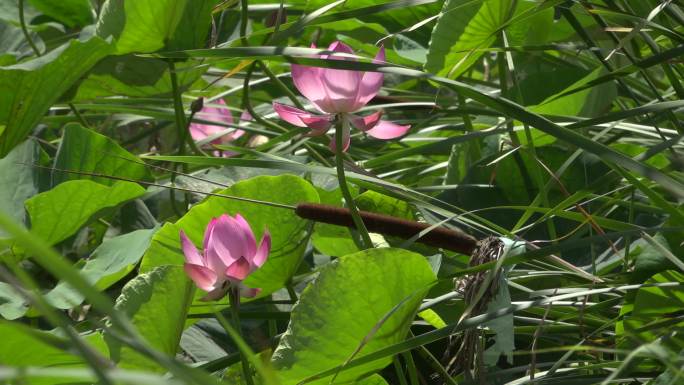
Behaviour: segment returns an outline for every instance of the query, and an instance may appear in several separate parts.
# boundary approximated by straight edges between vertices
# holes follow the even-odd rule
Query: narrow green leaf
[[[47,332],[36,330],[18,322],[14,322],[0,321],[0,336],[2,334],[3,342],[0,346],[0,362],[4,365],[25,366],[30,365],[53,366],[66,366],[83,365],[83,360],[72,352],[68,352],[68,340],[62,338]]]
[[[537,105],[529,108],[536,113],[546,115],[587,116],[594,116],[605,111],[612,102],[616,96],[616,86],[613,84],[606,84],[562,97],[557,98],[556,95],[551,96]],[[577,88],[599,77],[605,71],[599,67],[571,85],[567,89]],[[565,90],[558,93],[563,94]]]
[[[684,43],[660,52],[644,59],[640,60],[633,64],[624,66],[616,69],[611,72],[601,76],[596,79],[591,81],[576,88],[572,88],[557,96],[560,97],[580,91],[584,89],[590,88],[600,84],[618,79],[647,68],[668,62],[678,58],[684,55]]]
[[[561,126],[544,117],[526,109],[518,104],[505,98],[490,95],[471,85],[446,78],[411,69],[363,62],[355,62],[347,60],[315,59],[309,57],[326,52],[323,50],[304,48],[258,47],[245,47],[241,48],[233,48],[187,51],[165,54],[164,57],[227,57],[231,58],[242,57],[268,57],[278,60],[294,61],[301,64],[341,69],[349,69],[361,71],[376,71],[391,74],[431,80],[460,93],[499,112],[504,116],[519,120],[550,135],[598,156],[605,162],[612,162],[647,177],[660,184],[678,197],[684,197],[684,185],[666,174],[644,163],[626,156],[601,143],[595,141],[569,129]],[[289,55],[299,56],[310,56],[295,59]]]
[[[100,102],[106,102],[101,98],[109,96],[127,96],[139,98],[150,97],[170,97],[172,92],[169,67],[167,62],[161,59],[140,57],[133,54],[113,56],[105,58],[95,65],[80,85],[73,100],[80,101],[90,100]],[[180,89],[185,89],[198,79],[207,70],[209,66],[199,66],[197,61],[193,60],[183,61],[175,64]],[[120,103],[126,102],[119,97],[113,100]]]
[[[674,206],[658,193],[636,178],[623,170],[617,169],[620,174],[638,189],[648,196],[651,201],[655,206],[659,207],[671,215],[672,220],[675,224],[684,226],[684,212],[679,208]]]
[[[636,294],[632,312],[625,316],[624,323],[626,336],[633,337],[625,342],[632,346],[638,346],[637,341],[652,341],[666,334],[671,333],[673,325],[651,328],[649,324],[669,318],[675,318],[684,307],[684,291],[681,286],[656,286],[640,288]],[[669,270],[652,276],[647,282],[649,284],[684,283],[684,274],[677,271]],[[665,341],[669,345],[681,346],[684,342],[684,338],[677,333],[671,336],[671,341]],[[680,321],[674,325],[681,326],[684,322]]]
[[[445,138],[433,143],[418,145],[390,152],[371,158],[363,163],[365,167],[373,168],[389,164],[393,161],[414,155],[430,155],[442,153],[449,154],[453,145],[468,142],[477,138],[482,138],[505,132],[504,128],[494,130],[478,131],[461,135],[456,135]]]

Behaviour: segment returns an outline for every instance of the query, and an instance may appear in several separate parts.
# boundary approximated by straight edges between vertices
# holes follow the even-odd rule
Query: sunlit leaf
[[[371,249],[342,257],[323,270],[315,282],[304,291],[297,305],[293,310],[289,327],[274,354],[272,362],[278,372],[283,384],[295,384],[309,376],[344,363],[359,347],[361,356],[400,341],[404,338],[419,304],[435,277],[425,257],[400,249]],[[380,369],[390,362],[386,359],[339,373],[338,381],[342,382],[352,380],[367,372]],[[313,383],[328,383],[328,378]]]
[[[111,186],[106,186],[87,180],[75,180],[61,184],[49,191],[36,195],[25,202],[31,222],[31,231],[50,244],[58,243],[73,234],[80,228],[98,215],[103,215],[105,210],[114,208],[123,203],[141,196],[144,192],[143,188],[136,184],[128,182],[117,182]]]
[[[100,38],[94,37],[86,41],[72,40],[47,54],[38,58],[10,66],[0,68],[0,87],[3,91],[0,95],[0,126],[5,125],[4,130],[0,130],[0,157],[7,155],[11,149],[26,138],[48,109],[53,104],[86,72],[96,63],[111,52],[111,46]]]
[[[61,170],[76,171],[125,178],[135,181],[150,179],[150,172],[145,166],[140,164],[140,160],[110,138],[74,123],[67,125],[64,129],[64,134],[56,158],[54,167]],[[64,172],[55,169],[52,181],[54,185],[70,180],[85,179],[94,181],[98,183],[111,186],[117,182],[111,178],[100,176],[94,176]]]
[[[113,37],[118,54],[134,52],[154,52],[166,46],[171,49],[179,49],[198,48],[208,34],[210,19],[210,11],[216,0],[187,1],[164,0],[160,1],[148,0],[137,1],[129,0],[108,0],[102,7],[100,19],[97,24],[97,35],[103,38]]]
[[[132,271],[148,247],[151,239],[157,229],[147,229],[132,232],[105,240],[93,252],[80,270],[80,274],[100,290],[106,289]],[[46,294],[45,298],[54,306],[61,309],[70,309],[80,304],[83,300],[83,295],[66,283],[60,282],[57,286]]]
[[[185,316],[191,303],[194,287],[192,283],[187,277],[182,267],[176,266],[160,266],[138,276],[127,284],[122,290],[121,296],[117,300],[115,308],[130,318],[140,333],[152,347],[170,356],[175,354],[185,322]],[[166,371],[155,363],[129,347],[122,344],[117,340],[105,334],[105,339],[109,347],[111,359],[118,363],[120,368],[142,369],[161,372]]]
[[[504,0],[488,0],[480,2],[461,0],[446,0],[439,19],[433,31],[427,55],[426,70],[439,75],[455,78],[467,70],[476,61],[481,57],[484,52],[478,49],[486,48],[492,45],[498,38],[497,33],[500,27],[509,19],[516,3]]]

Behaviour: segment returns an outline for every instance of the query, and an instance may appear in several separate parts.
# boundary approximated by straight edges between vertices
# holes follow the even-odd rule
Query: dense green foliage
[[[391,1],[133,0],[0,0],[0,384],[299,384],[308,383],[411,384],[684,384],[684,6],[670,0],[395,0]],[[412,128],[400,138],[382,141],[353,128],[349,151],[337,154],[327,146],[334,134],[315,136],[278,118],[272,101],[316,111],[294,86],[290,70],[296,64],[385,74],[382,90],[358,114],[383,110],[383,118]],[[259,240],[269,231],[272,240],[269,259],[244,282],[262,292],[232,309],[227,298],[208,303],[183,270],[182,229],[198,248],[212,217],[242,214]],[[492,235],[505,241],[497,257],[483,260],[409,239],[340,226],[302,218],[293,209],[303,202],[349,207],[462,231],[479,240]],[[193,138],[188,127],[199,122],[246,133],[228,142]],[[317,55],[335,40],[352,47],[359,60],[335,60]],[[232,120],[197,114],[199,97],[207,105],[231,111]],[[386,62],[371,61],[384,45]],[[346,168],[347,193],[342,187],[340,168]],[[237,120],[243,111],[251,112],[252,120]]]

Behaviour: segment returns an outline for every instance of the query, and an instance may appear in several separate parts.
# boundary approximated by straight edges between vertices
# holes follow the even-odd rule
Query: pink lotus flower
[[[238,129],[217,137],[215,136],[227,129],[224,127],[210,124],[196,123],[192,123],[189,128],[191,136],[195,141],[201,141],[208,138],[215,137],[209,142],[212,144],[227,144],[240,138],[246,132],[242,130]],[[234,123],[232,115],[229,109],[220,107],[204,106],[201,111],[195,114],[195,117],[200,119],[225,123],[230,124]],[[251,119],[251,115],[245,110],[240,118],[240,121],[246,121]],[[225,107],[225,103],[221,98],[214,103]],[[230,156],[230,153],[224,153],[224,156]]]
[[[239,213],[234,217],[225,214],[217,218],[213,218],[208,224],[204,234],[203,253],[199,252],[182,230],[180,234],[185,261],[184,268],[187,274],[199,288],[209,293],[201,300],[215,300],[221,298],[232,288],[238,288],[242,297],[255,297],[261,289],[254,289],[243,286],[242,282],[247,276],[264,264],[270,251],[271,239],[269,232],[265,232],[258,247],[252,230],[244,218]]]
[[[293,82],[297,89],[319,110],[326,114],[320,115],[307,112],[294,107],[274,102],[273,107],[280,117],[288,123],[301,127],[308,127],[312,130],[309,135],[314,136],[325,134],[335,122],[336,117],[349,120],[353,126],[373,137],[380,139],[390,139],[402,136],[409,130],[410,125],[400,125],[387,121],[381,120],[382,111],[379,111],[367,116],[360,116],[352,114],[364,106],[378,94],[384,79],[384,73],[322,68],[293,64],[291,70]],[[353,54],[352,48],[337,40],[328,47],[329,51]],[[350,141],[349,126],[345,124],[343,135],[344,151],[348,148]],[[376,56],[373,62],[380,63],[385,61],[385,51],[383,46]],[[328,55],[319,55],[324,59],[355,60],[351,58]],[[330,147],[334,149],[334,140]]]

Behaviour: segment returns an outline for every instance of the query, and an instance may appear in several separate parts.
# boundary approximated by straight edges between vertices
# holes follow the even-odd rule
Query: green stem
[[[292,90],[288,87],[277,77],[275,75],[262,61],[256,61],[260,66],[264,72],[270,79],[281,91],[285,93],[288,98],[293,102],[297,108],[304,110],[305,108],[303,104],[299,100]]]
[[[272,350],[275,350],[278,344],[278,340],[276,336],[278,335],[277,323],[275,319],[271,318],[268,319],[268,324],[269,338],[271,342],[270,346]]]
[[[241,15],[240,30],[240,34],[241,42],[243,46],[249,46],[248,41],[246,37],[246,32],[248,20],[248,0],[241,0]]]
[[[408,383],[405,375],[398,355],[393,357],[393,361],[396,375],[399,381],[399,385],[408,385]]]
[[[232,318],[233,326],[236,332],[242,337],[242,331],[240,325],[239,311],[240,301],[239,288],[234,288],[234,287],[229,290],[229,295],[230,307]],[[245,381],[248,385],[252,385],[254,384],[248,359],[245,355],[241,353],[240,355],[242,366],[243,376]]]
[[[176,129],[178,140],[178,146],[177,155],[182,156],[185,152],[185,145],[187,138],[187,127],[185,114],[181,97],[181,93],[178,84],[177,76],[173,59],[169,59],[168,63],[169,67],[169,71],[172,88],[172,92],[175,116]],[[186,204],[184,210],[179,210],[176,206],[175,196],[173,192],[171,194],[172,206],[177,215],[178,215],[187,210],[189,199],[188,194],[185,194],[185,200]],[[171,184],[175,183],[176,174],[174,171],[171,176]],[[187,171],[187,167],[184,163],[181,167],[184,173]]]
[[[178,155],[183,155],[186,139],[186,122],[184,110],[178,85],[177,76],[174,62],[170,59],[168,62],[172,89],[172,93],[175,116],[177,136],[178,136]]]
[[[24,10],[24,0],[18,0],[18,7],[20,23],[22,31],[28,43],[34,52],[38,56],[42,56],[39,50],[31,38],[25,23]]]
[[[277,12],[276,18],[276,22],[274,27],[273,32],[269,38],[270,41],[270,38],[278,33],[281,25],[281,20],[284,10],[284,0],[281,0],[280,3],[279,8]]]
[[[191,136],[189,141],[188,139],[188,143],[191,149],[195,154],[199,155],[208,156],[208,155],[197,146],[197,144]],[[188,118],[186,123],[185,130],[186,136],[190,131],[190,126],[194,117],[196,113],[195,112],[191,112],[189,117]]]
[[[349,132],[349,122],[346,114],[340,114],[340,123],[337,127],[335,136],[336,144],[335,148],[336,162],[336,167],[339,184],[343,197],[347,204],[354,223],[357,230],[360,234],[364,244],[364,249],[373,248],[373,244],[370,238],[368,231],[365,226],[356,206],[347,184],[344,168],[344,153],[343,134],[345,131]]]
[[[409,381],[411,385],[419,385],[417,370],[412,355],[411,351],[409,351],[401,354],[404,359],[406,363],[408,373]]]
[[[89,127],[89,124],[88,123],[83,116],[82,116],[73,103],[68,103],[68,107],[69,106],[71,110],[82,125],[87,128]]]
[[[625,240],[623,260],[623,268],[624,272],[629,271],[629,259],[630,249],[632,245],[632,241],[631,236],[627,235],[629,236],[625,236]],[[635,190],[636,189],[632,188],[629,200],[629,204],[628,217],[629,223],[634,223],[635,211],[634,203],[635,197]]]
[[[468,141],[469,151],[469,158],[470,162],[474,163],[478,161],[481,157],[481,151],[480,144],[479,140]],[[464,111],[462,117],[463,122],[467,132],[474,132],[473,124],[468,111]],[[466,99],[460,91],[457,95],[459,104],[459,107],[466,109]]]

